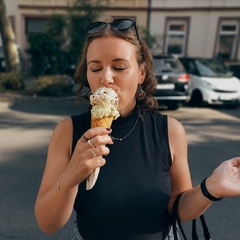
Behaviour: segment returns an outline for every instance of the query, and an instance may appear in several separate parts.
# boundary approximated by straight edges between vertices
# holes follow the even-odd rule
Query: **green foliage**
[[[142,38],[150,49],[154,46],[155,43],[156,45],[157,40],[155,36],[151,35],[149,29],[148,29],[138,26],[139,31]]]
[[[63,36],[63,29],[66,28],[66,22],[65,18],[61,15],[53,15],[47,27],[46,31],[53,39],[58,40],[59,43],[64,43],[65,40]]]
[[[66,15],[54,15],[49,21],[48,27],[44,33],[33,33],[28,35],[27,38],[29,45],[27,52],[29,54],[32,66],[31,69],[31,74],[35,76],[50,74],[61,74],[68,73],[73,74],[72,66],[76,66],[82,48],[84,43],[85,33],[84,32],[89,24],[97,20],[100,14],[104,9],[104,7],[108,0],[75,0],[73,6],[69,8]]]
[[[26,93],[27,95],[31,95],[53,97],[72,96],[73,94],[73,86],[74,84],[72,80],[69,76],[65,75],[47,75],[45,76],[38,77],[36,78],[31,80],[31,85],[27,88]]]
[[[3,72],[5,73],[0,73],[0,92],[11,90],[14,91],[23,90],[24,88],[24,84],[23,77],[20,73],[12,72]]]
[[[61,49],[61,38],[54,39],[47,33],[33,33],[28,35],[28,41],[30,45],[30,46],[27,50],[27,52],[30,56],[32,66],[31,70],[31,74],[34,76],[44,75],[48,73],[54,74],[58,73],[60,74],[65,72],[67,67],[67,60],[65,56],[67,55],[66,51],[63,49]]]
[[[69,46],[68,50],[70,54],[71,58],[71,60],[70,58],[71,64],[75,65],[77,62],[83,46],[84,45],[85,33],[87,26],[93,22],[97,21],[100,15],[104,10],[105,7],[109,1],[107,0],[76,0],[72,8],[70,8],[68,13],[69,23],[69,31],[68,33],[71,40],[71,44]]]
[[[64,18],[62,16],[54,15],[49,22],[46,32],[42,33],[30,33],[27,37],[29,43],[29,47],[26,52],[30,55],[31,64],[32,64],[31,70],[31,74],[34,76],[44,75],[49,73],[54,74],[58,73],[61,74],[65,72],[67,68],[68,64],[67,57],[67,53],[63,46],[65,42],[64,30],[66,25]]]

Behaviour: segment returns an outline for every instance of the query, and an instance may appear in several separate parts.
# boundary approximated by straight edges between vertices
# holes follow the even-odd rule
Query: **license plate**
[[[157,87],[157,89],[174,89],[175,87],[175,85],[173,84],[158,84]]]

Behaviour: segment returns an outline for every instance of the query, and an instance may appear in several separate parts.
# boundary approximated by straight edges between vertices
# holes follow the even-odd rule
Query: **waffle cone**
[[[99,119],[91,118],[91,126],[92,128],[97,127],[101,127],[110,128],[113,120],[113,117],[106,117]],[[86,184],[86,189],[88,190],[92,189],[96,182],[99,174],[100,168],[99,166],[98,168],[94,169],[91,173],[87,179]]]
[[[92,129],[94,127],[101,127],[110,128],[112,124],[113,118],[114,117],[106,117],[99,119],[91,118],[91,125]]]

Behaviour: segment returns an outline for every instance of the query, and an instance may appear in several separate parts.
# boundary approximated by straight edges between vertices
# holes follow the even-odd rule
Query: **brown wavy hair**
[[[81,93],[85,85],[86,86],[89,87],[87,77],[87,60],[86,58],[89,45],[94,39],[107,37],[110,36],[114,36],[125,40],[135,45],[136,49],[136,53],[137,61],[139,66],[143,64],[146,70],[146,76],[141,86],[146,95],[144,99],[137,102],[141,106],[142,110],[157,110],[157,105],[158,105],[156,100],[152,95],[155,90],[157,83],[157,81],[154,75],[152,54],[150,52],[145,42],[137,38],[136,33],[134,29],[130,29],[123,31],[119,31],[112,29],[108,23],[103,29],[97,32],[89,34],[86,37],[84,46],[82,50],[81,57],[76,69],[75,76],[75,81],[79,86],[77,93],[81,101],[82,97]]]

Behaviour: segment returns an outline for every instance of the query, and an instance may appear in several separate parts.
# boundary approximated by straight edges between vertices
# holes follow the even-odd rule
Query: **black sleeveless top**
[[[167,209],[168,204],[171,192],[171,182],[169,170],[172,163],[168,139],[167,120],[166,116],[154,111],[147,111],[142,113],[143,120],[140,118],[136,126],[129,136],[122,141],[115,141],[113,145],[108,145],[111,153],[106,157],[106,162],[105,166],[101,167],[97,182],[91,190],[86,190],[86,181],[80,184],[74,207],[77,214],[77,224],[80,234],[86,240],[160,240],[165,238],[169,230],[171,223],[171,219]],[[133,114],[127,117],[120,117],[112,123],[112,136],[121,138],[128,134],[134,125],[138,116],[137,110]],[[77,116],[72,116],[74,129],[73,138],[73,150],[77,141],[90,126],[90,112],[85,113]]]

